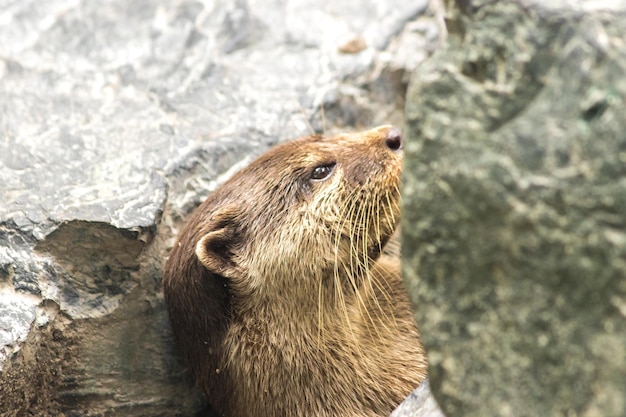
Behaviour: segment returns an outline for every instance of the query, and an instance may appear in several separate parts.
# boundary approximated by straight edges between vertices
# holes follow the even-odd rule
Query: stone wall
[[[433,393],[448,417],[497,416],[625,416],[626,408],[626,1],[467,1],[447,1],[448,43],[414,72],[407,98],[407,153],[403,225],[405,273],[428,355]]]

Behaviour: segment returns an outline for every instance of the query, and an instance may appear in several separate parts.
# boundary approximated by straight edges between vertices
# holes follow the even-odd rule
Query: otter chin
[[[324,416],[387,416],[426,376],[427,364],[402,280],[399,259],[389,248],[399,221],[403,138],[398,128],[383,126],[363,132],[324,137],[315,135],[297,139],[274,147],[220,186],[194,211],[174,246],[164,268],[163,287],[176,342],[189,371],[218,413],[227,417]]]

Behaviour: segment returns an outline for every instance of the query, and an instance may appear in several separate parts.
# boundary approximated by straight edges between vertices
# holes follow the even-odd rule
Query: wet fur
[[[398,258],[382,252],[398,223],[401,154],[385,148],[384,139],[389,126],[365,132],[326,138],[310,136],[275,147],[216,190],[192,215],[165,265],[163,286],[175,335],[187,366],[216,409],[227,417],[251,416],[387,416],[426,376],[426,364],[410,307],[401,279]],[[335,161],[335,172],[325,181],[311,181],[312,168]]]

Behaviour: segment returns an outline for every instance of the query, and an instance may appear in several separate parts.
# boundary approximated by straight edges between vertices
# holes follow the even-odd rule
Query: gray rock
[[[430,383],[428,379],[424,380],[418,388],[410,394],[404,402],[393,411],[390,417],[445,417],[435,400],[430,389]]]
[[[42,2],[0,0],[0,283],[0,414],[10,416],[34,415],[99,416],[190,416],[203,407],[203,398],[194,392],[174,350],[160,289],[161,266],[184,219],[219,183],[274,143],[315,131],[364,128],[388,122],[401,124],[408,74],[433,50],[432,22],[422,15],[428,1],[310,1],[202,2],[190,0],[95,1],[53,0]],[[352,54],[340,53],[341,44],[355,38],[363,39],[365,50]]]
[[[415,71],[407,98],[408,137],[403,225],[405,272],[430,363],[430,379],[435,397],[447,416],[626,416],[626,145],[626,43],[626,2],[588,1],[538,2],[449,1],[449,43]]]

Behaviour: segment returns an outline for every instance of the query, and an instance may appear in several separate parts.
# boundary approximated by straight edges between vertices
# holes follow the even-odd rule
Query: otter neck
[[[252,281],[264,283],[255,287],[239,288],[234,288],[231,307],[235,316],[248,318],[253,317],[263,321],[267,317],[272,323],[285,322],[286,327],[293,328],[293,323],[298,323],[302,330],[309,331],[312,327],[317,328],[328,321],[336,321],[338,314],[345,315],[345,309],[354,304],[360,287],[364,278],[356,276],[353,270],[351,274],[346,270],[329,271],[305,274],[295,272],[287,274],[275,275],[271,277],[259,277]]]

